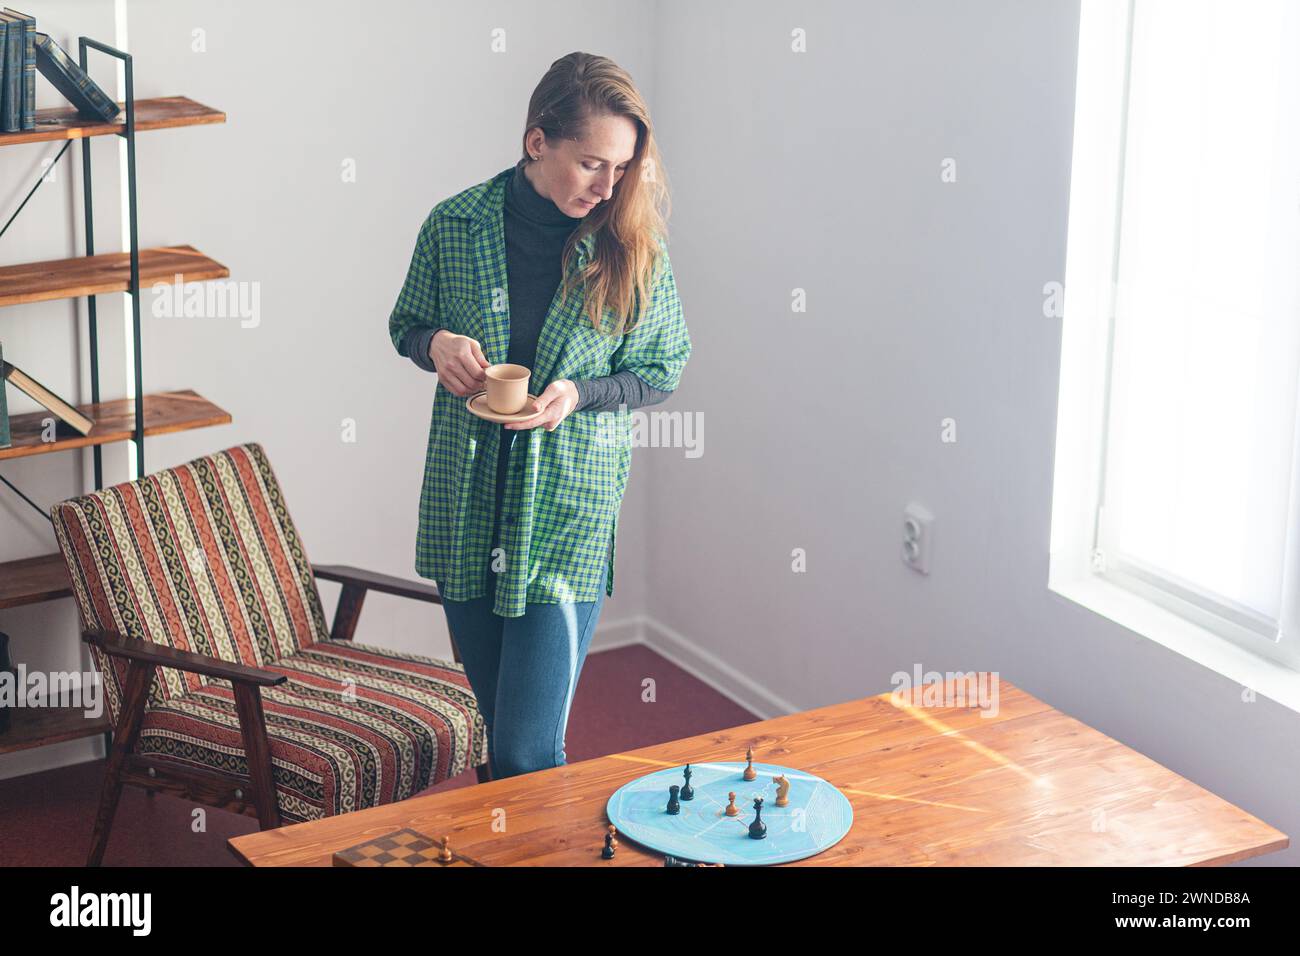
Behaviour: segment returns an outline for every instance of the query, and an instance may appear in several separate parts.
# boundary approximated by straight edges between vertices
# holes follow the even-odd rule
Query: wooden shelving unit
[[[54,442],[42,441],[42,422],[50,417],[50,412],[29,413],[10,417],[12,446],[0,450],[0,461],[130,440],[134,437],[135,403],[131,398],[76,406],[96,424],[85,436],[61,425]],[[231,415],[191,390],[146,395],[144,399],[145,435],[152,436],[230,423]]]
[[[36,126],[34,130],[0,133],[0,147],[19,144],[77,139],[98,136],[124,134],[126,121],[125,103],[119,103],[122,110],[112,121],[86,120],[71,107],[37,110],[36,115]],[[135,132],[226,122],[225,114],[185,97],[165,97],[135,101]]]
[[[135,137],[138,132],[224,123],[226,114],[184,97],[134,99],[132,57],[84,36],[80,40],[80,65],[86,70],[88,51],[98,50],[125,63],[126,97],[114,121],[87,120],[71,108],[37,110],[36,129],[0,134],[0,147],[81,139],[85,218],[85,256],[0,267],[0,308],[61,299],[86,298],[90,333],[91,401],[76,407],[95,424],[86,436],[60,423],[51,442],[45,440],[45,423],[52,413],[43,411],[10,417],[12,446],[0,450],[0,462],[90,447],[94,450],[95,489],[103,488],[101,447],[111,442],[136,441],[137,473],[144,475],[144,437],[230,423],[230,414],[190,389],[150,394],[143,387],[140,298],[143,291],[156,282],[195,282],[229,277],[228,268],[189,245],[141,249],[138,242]],[[90,137],[116,135],[125,139],[129,221],[129,250],[95,255]],[[135,399],[103,400],[100,395],[96,295],[126,292],[131,298],[134,346],[133,361]],[[106,733],[112,729],[106,717],[91,719],[75,708],[14,708],[10,730],[0,737],[0,754]],[[0,563],[0,610],[70,597],[73,588],[62,554],[55,553]],[[25,364],[21,355],[5,355],[40,381],[43,370]],[[38,181],[19,210],[41,186]],[[55,161],[69,150],[67,141]]]
[[[72,588],[66,565],[60,553],[0,563],[0,609],[9,608],[71,596]]]
[[[0,307],[24,304],[130,290],[130,252],[121,252],[0,267]],[[142,285],[163,281],[171,283],[179,273],[183,282],[206,280],[229,277],[229,269],[188,245],[141,249],[138,258],[139,279]]]
[[[106,714],[96,718],[86,717],[80,708],[60,707],[25,707],[11,710],[11,724],[7,732],[0,735],[0,755],[60,742],[94,736],[109,732],[112,728]]]

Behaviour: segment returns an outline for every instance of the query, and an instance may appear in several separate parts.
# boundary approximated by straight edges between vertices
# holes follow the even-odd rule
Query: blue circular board
[[[666,813],[672,784],[684,784],[683,765],[647,774],[617,789],[606,804],[609,821],[625,836],[646,848],[692,861],[738,865],[764,865],[788,862],[812,856],[838,843],[851,827],[854,812],[847,798],[831,784],[816,775],[781,766],[754,762],[756,780],[744,781],[745,762],[711,762],[691,765],[694,800],[680,800],[680,814]],[[755,818],[754,797],[763,797],[762,818],[768,833],[762,840],[749,837],[748,827]],[[776,807],[777,788],[772,777],[783,774],[790,784],[787,807]],[[725,816],[729,790],[736,793],[737,816]]]

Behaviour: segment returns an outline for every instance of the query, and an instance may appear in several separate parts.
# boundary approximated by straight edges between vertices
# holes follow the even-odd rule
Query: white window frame
[[[1104,505],[1110,360],[1115,314],[1127,103],[1135,0],[1107,5],[1117,17],[1104,34],[1080,22],[1080,76],[1084,77],[1084,56],[1105,65],[1078,89],[1070,210],[1071,226],[1068,246],[1049,580],[1050,589],[1300,710],[1300,414],[1293,442],[1291,489],[1281,611],[1276,621],[1114,550]]]

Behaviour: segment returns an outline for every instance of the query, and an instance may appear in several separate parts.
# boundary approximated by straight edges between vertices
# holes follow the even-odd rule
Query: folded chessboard
[[[438,841],[407,827],[393,833],[367,841],[337,852],[333,856],[333,866],[372,867],[388,866],[397,867],[429,867],[486,866],[482,863],[449,848],[447,836]]]

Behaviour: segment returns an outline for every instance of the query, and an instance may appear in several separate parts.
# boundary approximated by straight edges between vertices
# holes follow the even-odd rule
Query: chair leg
[[[101,864],[122,790],[121,774],[126,759],[133,750],[138,739],[155,665],[137,661],[131,661],[125,683],[123,705],[107,761],[101,796],[92,834],[87,866],[96,868]]]
[[[273,781],[273,771],[260,692],[256,685],[236,683],[234,687],[237,711],[240,721],[255,806],[258,812],[259,823],[262,830],[278,828],[281,824],[278,808],[278,800]]]

